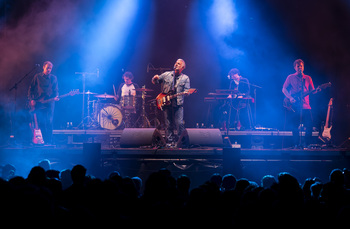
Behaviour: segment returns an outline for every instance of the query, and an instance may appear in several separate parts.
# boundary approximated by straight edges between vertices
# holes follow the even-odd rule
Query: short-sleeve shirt
[[[303,87],[303,93],[306,93],[311,91],[315,89],[314,86],[312,79],[310,76],[303,74],[303,77],[298,76],[298,72],[293,74],[289,75],[284,83],[283,87],[287,89],[287,90],[292,96],[301,93]],[[303,103],[303,109],[311,109],[309,98],[309,96],[306,96],[302,99]]]

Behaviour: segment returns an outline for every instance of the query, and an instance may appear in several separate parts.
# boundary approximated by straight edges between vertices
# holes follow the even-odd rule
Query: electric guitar
[[[46,99],[42,98],[35,100],[34,101],[34,105],[29,103],[30,111],[31,112],[33,112],[35,110],[44,108],[44,104],[51,102],[56,100],[56,97],[52,98]],[[77,94],[79,94],[79,89],[76,89],[72,90],[68,93],[57,97],[59,99],[69,96],[73,96]]]
[[[319,139],[325,143],[330,142],[331,138],[331,134],[330,132],[332,128],[331,122],[330,119],[330,115],[331,111],[333,108],[333,98],[331,98],[329,102],[328,107],[327,113],[326,120],[325,124],[323,128],[322,135],[319,136]]]
[[[315,94],[321,91],[326,88],[331,86],[331,85],[330,81],[329,83],[326,83],[319,86],[315,89],[306,93],[303,93],[301,96],[301,93],[297,93],[292,95],[292,96],[296,101],[295,103],[291,103],[289,98],[285,97],[283,102],[283,106],[289,111],[291,111],[295,112],[296,111],[294,110],[299,108],[301,104],[299,103],[302,103],[302,99],[307,96],[311,94]]]
[[[44,144],[44,142],[41,130],[38,127],[37,118],[36,113],[33,114],[34,122],[34,126],[33,126],[32,122],[30,126],[31,126],[33,136],[32,141],[35,144]]]
[[[187,91],[189,92],[183,92],[175,94],[167,93],[169,94],[161,93],[156,97],[156,104],[158,108],[158,109],[163,110],[163,106],[170,105],[171,103],[171,99],[175,98],[175,97],[187,94],[191,94],[197,92],[197,89],[191,88]]]

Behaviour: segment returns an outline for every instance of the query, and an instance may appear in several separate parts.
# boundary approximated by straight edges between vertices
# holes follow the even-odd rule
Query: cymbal
[[[145,92],[143,91],[154,91],[152,89],[142,88],[136,88],[138,89],[133,89],[133,90]]]
[[[93,92],[87,91],[85,93],[83,92],[77,93],[80,94],[93,95],[98,94]]]
[[[112,99],[116,97],[114,95],[110,95],[105,93],[106,94],[102,94],[94,95],[94,97],[106,99]]]

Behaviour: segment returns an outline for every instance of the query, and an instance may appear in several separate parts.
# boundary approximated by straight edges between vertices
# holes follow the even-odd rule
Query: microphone
[[[97,76],[99,79],[99,68],[97,68]]]
[[[149,73],[149,64],[147,64],[147,73]]]

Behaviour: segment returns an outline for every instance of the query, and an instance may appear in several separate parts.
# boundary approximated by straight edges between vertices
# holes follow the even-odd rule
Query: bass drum
[[[97,118],[98,122],[102,128],[112,130],[116,129],[121,126],[121,125],[123,121],[123,115],[119,106],[114,104],[105,104],[100,110],[97,115]]]

